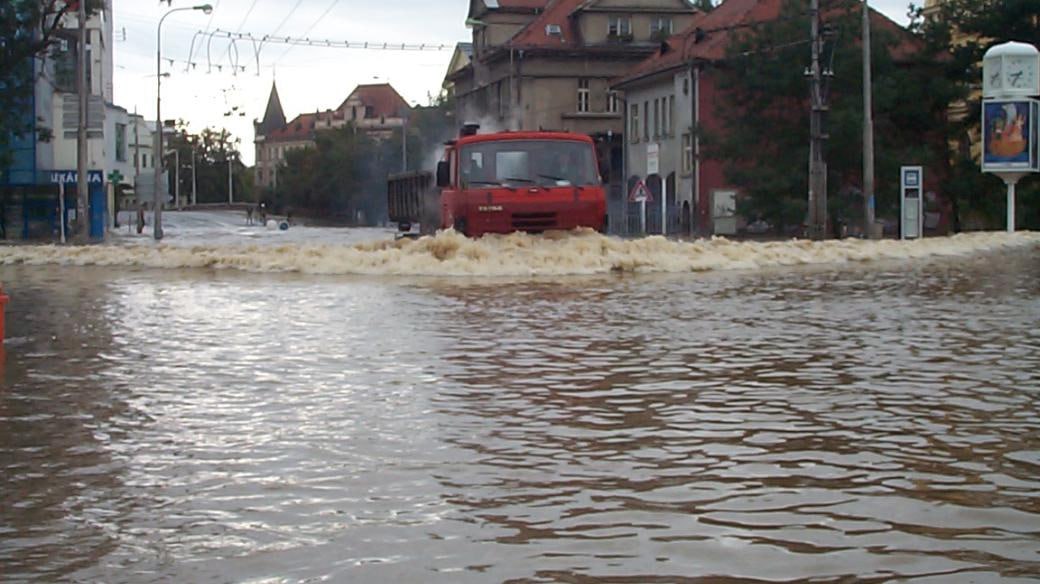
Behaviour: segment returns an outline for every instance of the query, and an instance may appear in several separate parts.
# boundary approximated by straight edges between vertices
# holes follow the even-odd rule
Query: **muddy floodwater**
[[[0,279],[10,296],[0,392],[0,580],[99,582],[319,582],[468,583],[1035,582],[1040,580],[1040,235],[991,234],[914,243],[747,244],[612,240],[596,235],[393,242],[389,231],[292,228],[286,233],[246,227],[234,216],[172,213],[164,246],[124,234],[110,245],[85,249],[0,247]]]

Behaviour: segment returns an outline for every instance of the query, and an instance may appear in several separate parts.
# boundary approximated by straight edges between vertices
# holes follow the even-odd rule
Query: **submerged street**
[[[243,216],[217,213],[169,213],[164,245],[134,235],[88,250],[36,247],[0,247],[0,279],[8,293],[6,360],[0,383],[0,562],[4,580],[134,581],[577,582],[1033,582],[1040,577],[1040,240],[1035,234],[994,234],[908,243],[743,244],[613,240],[596,235],[512,236],[486,242],[392,242],[392,231],[294,227],[285,233],[244,226]]]

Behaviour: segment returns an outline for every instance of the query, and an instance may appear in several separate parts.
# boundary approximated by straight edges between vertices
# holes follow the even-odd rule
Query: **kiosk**
[[[982,171],[997,174],[1007,184],[1007,232],[1015,232],[1015,186],[1020,179],[1031,173],[1040,172],[1040,156],[1038,138],[1040,131],[1040,102],[1033,97],[1040,95],[1040,51],[1029,43],[1009,42],[991,47],[984,55],[983,76],[982,138],[983,142]]]
[[[923,185],[923,168],[919,166],[903,166],[901,170],[901,202],[900,225],[900,235],[903,240],[922,238],[924,225],[923,221],[924,213],[922,189]]]

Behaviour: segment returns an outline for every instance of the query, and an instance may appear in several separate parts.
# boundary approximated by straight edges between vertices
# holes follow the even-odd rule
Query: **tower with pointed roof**
[[[270,189],[277,186],[279,166],[285,163],[287,154],[293,150],[315,146],[318,132],[337,129],[350,125],[374,139],[379,140],[388,138],[403,127],[411,109],[408,103],[389,83],[359,85],[338,108],[301,114],[290,120],[286,118],[276,87],[273,83],[263,119],[254,122],[256,159],[255,166],[255,182],[257,186]]]
[[[285,126],[286,120],[278,92],[277,87],[275,82],[273,82],[264,117],[260,122],[256,124],[256,131],[258,135],[266,135],[271,131]]]
[[[255,136],[254,140],[255,150],[255,181],[256,185],[273,186],[277,162],[271,154],[271,148],[267,146],[267,138],[276,131],[286,126],[286,120],[275,81],[273,83],[263,119],[259,121],[254,121]]]

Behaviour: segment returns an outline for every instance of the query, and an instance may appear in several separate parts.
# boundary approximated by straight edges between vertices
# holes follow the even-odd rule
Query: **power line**
[[[219,7],[222,0],[215,0],[215,4],[209,16],[205,29],[205,33],[208,33],[210,29],[217,10]],[[194,46],[191,53],[189,53],[189,61],[195,59]],[[194,38],[193,43],[194,45]]]
[[[280,32],[282,28],[291,18],[299,8],[303,1],[304,0],[297,0],[297,2],[291,10],[275,29],[271,34],[272,36],[276,35]]]
[[[310,34],[340,2],[340,0],[332,0],[331,4],[326,9],[308,28],[302,35],[306,39]],[[280,62],[293,50],[294,46],[290,46],[275,60],[274,65],[276,65]]]
[[[236,32],[240,32],[243,27],[255,8],[259,0],[253,0],[250,6],[236,30]]]
[[[245,25],[248,19],[251,15],[259,1],[260,0],[253,0],[249,8],[240,22],[236,30],[236,33],[239,33]],[[225,53],[219,60],[223,61],[222,60],[230,54],[231,46],[229,44]],[[207,55],[208,60],[210,55]],[[212,37],[209,39],[212,40]]]
[[[266,36],[259,38],[249,33],[234,33],[217,29],[208,35],[214,38],[227,39],[234,41],[247,41],[259,44],[277,44],[295,46],[305,46],[319,48],[334,48],[397,51],[433,51],[454,50],[454,44],[444,43],[414,43],[387,41],[344,41],[324,39],[315,39],[285,36],[286,37]]]

